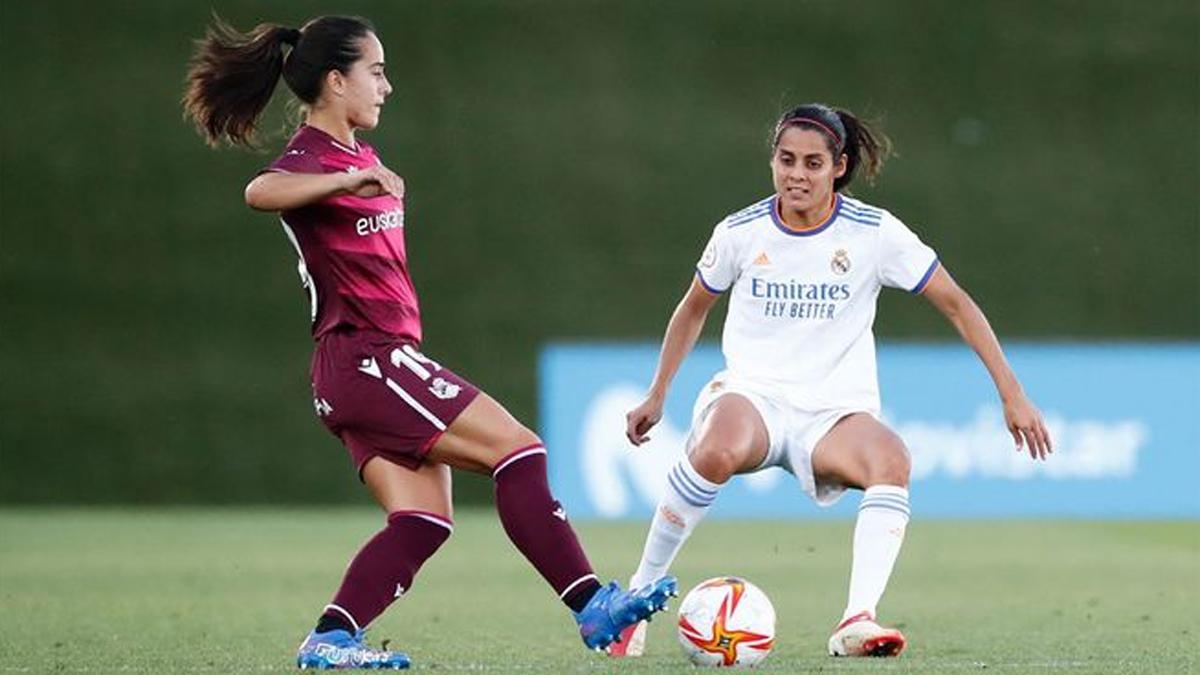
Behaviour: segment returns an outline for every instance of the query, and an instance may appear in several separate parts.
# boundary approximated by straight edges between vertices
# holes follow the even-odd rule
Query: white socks
[[[902,544],[910,513],[907,488],[887,485],[876,485],[866,489],[860,505],[853,541],[853,558],[847,607],[842,621],[865,610],[875,616],[877,605],[885,589]]]
[[[683,544],[696,526],[702,519],[716,497],[721,485],[710,482],[695,471],[686,456],[676,464],[668,474],[667,488],[656,509],[638,568],[628,584],[632,590],[655,581],[664,576]]]

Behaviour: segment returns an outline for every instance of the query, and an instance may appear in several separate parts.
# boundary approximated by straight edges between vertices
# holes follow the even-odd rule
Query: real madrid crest
[[[838,275],[843,275],[849,272],[851,268],[851,262],[845,249],[839,249],[835,252],[831,262],[831,270]]]

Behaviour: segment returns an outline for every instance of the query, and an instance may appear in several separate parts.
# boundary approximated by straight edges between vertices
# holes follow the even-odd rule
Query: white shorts
[[[844,485],[817,483],[812,470],[812,453],[818,443],[840,419],[851,414],[866,413],[878,419],[878,410],[858,408],[836,408],[820,410],[805,410],[790,403],[781,395],[767,388],[730,379],[725,371],[716,375],[701,391],[694,405],[692,423],[686,445],[689,454],[697,438],[698,431],[717,400],[723,395],[735,393],[748,399],[761,416],[767,430],[769,442],[767,455],[763,462],[750,472],[756,472],[772,467],[782,468],[795,476],[805,493],[820,506],[829,506],[835,503],[845,491]]]

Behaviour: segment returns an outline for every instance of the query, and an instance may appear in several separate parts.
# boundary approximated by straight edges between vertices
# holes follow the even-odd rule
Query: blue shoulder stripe
[[[861,202],[853,203],[848,200],[844,200],[844,204],[847,209],[854,212],[857,215],[875,217],[881,217],[883,212],[882,209],[866,205]]]
[[[771,210],[770,208],[766,208],[756,211],[747,213],[737,218],[732,217],[726,218],[726,226],[730,228],[739,226],[763,217],[769,214]]]
[[[748,212],[757,210],[772,203],[775,195],[770,196],[762,199],[727,216],[727,218],[734,219],[748,213]]]
[[[848,211],[840,213],[840,217],[853,222],[870,227],[879,227],[881,222],[877,219],[869,219],[858,216]]]

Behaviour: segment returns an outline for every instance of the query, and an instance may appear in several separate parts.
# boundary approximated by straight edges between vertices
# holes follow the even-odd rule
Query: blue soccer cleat
[[[344,630],[333,630],[322,633],[313,632],[308,635],[298,650],[297,664],[300,669],[407,669],[411,663],[409,658],[405,653],[374,649],[365,644],[365,631],[360,630],[353,634]]]
[[[599,589],[584,608],[575,615],[584,644],[590,649],[602,651],[618,639],[623,629],[648,619],[655,613],[665,609],[668,599],[676,595],[677,582],[674,577],[667,576],[636,590],[625,591],[614,581]]]

